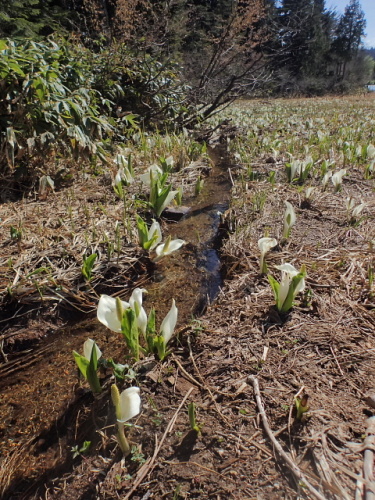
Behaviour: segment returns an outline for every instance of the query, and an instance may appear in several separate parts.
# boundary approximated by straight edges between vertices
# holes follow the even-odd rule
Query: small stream
[[[57,332],[31,350],[0,366],[0,456],[6,457],[13,450],[21,449],[23,460],[16,468],[22,480],[17,480],[14,485],[16,492],[12,498],[29,498],[23,494],[34,488],[37,483],[43,484],[48,477],[56,477],[58,467],[63,471],[71,467],[70,447],[86,437],[78,435],[76,426],[82,411],[89,411],[92,395],[77,386],[76,369],[71,350],[81,351],[83,343],[89,337],[95,339],[106,357],[112,356],[120,363],[124,347],[122,337],[115,335],[92,318],[80,322]],[[220,228],[220,216],[229,206],[231,184],[228,177],[228,164],[224,148],[210,149],[213,166],[201,192],[198,196],[183,202],[192,208],[179,222],[168,222],[166,229],[172,236],[184,239],[187,243],[181,250],[157,264],[151,282],[144,284],[149,293],[145,296],[145,308],[147,313],[154,304],[159,324],[174,298],[179,309],[178,328],[203,312],[208,304],[216,298],[222,284],[219,253],[221,241]]]
[[[221,215],[228,209],[231,185],[227,174],[228,164],[223,149],[219,149],[210,149],[209,153],[213,163],[213,167],[209,176],[205,179],[202,191],[197,197],[183,201],[192,208],[179,222],[170,224],[169,231],[174,238],[184,239],[187,243],[177,254],[165,259],[158,264],[153,283],[147,286],[148,294],[144,303],[153,302],[157,310],[165,310],[174,297],[179,310],[179,324],[188,322],[193,317],[197,316],[203,312],[207,304],[212,302],[219,292],[222,282],[220,258],[218,252],[222,236],[220,231]]]

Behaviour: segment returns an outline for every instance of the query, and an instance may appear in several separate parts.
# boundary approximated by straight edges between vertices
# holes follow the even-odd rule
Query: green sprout
[[[94,265],[97,258],[97,255],[98,254],[94,253],[92,254],[86,258],[84,258],[83,263],[81,270],[83,277],[89,282],[92,278],[92,270]]]
[[[309,409],[308,400],[309,396],[307,395],[303,395],[301,399],[301,397],[296,397],[295,400],[295,404],[297,415],[296,413],[296,418],[299,422],[300,421],[302,420],[303,416]]]
[[[286,209],[284,214],[284,218],[283,237],[285,239],[289,238],[292,226],[295,224],[296,220],[296,216],[295,211],[292,205],[287,201],[285,201]]]
[[[201,192],[203,188],[204,184],[204,179],[203,179],[199,176],[197,179],[195,186],[195,195],[198,196]]]
[[[274,294],[278,311],[283,312],[287,312],[292,308],[294,299],[296,295],[305,289],[305,279],[306,273],[304,265],[299,272],[296,270],[293,265],[286,263],[279,266],[274,266],[282,272],[281,283],[277,282],[271,275],[268,275],[268,279]]]
[[[91,445],[91,441],[84,441],[83,445],[80,447],[77,445],[71,447],[71,451],[73,454],[73,459],[88,452],[89,449]]]
[[[198,435],[201,431],[201,427],[197,424],[196,417],[196,407],[194,403],[195,402],[190,402],[188,406],[188,411],[189,421],[191,429],[192,430],[196,432]]]
[[[86,379],[90,386],[91,390],[95,393],[100,393],[101,389],[100,382],[97,374],[98,366],[98,361],[102,355],[100,349],[92,339],[87,339],[84,344],[83,349],[84,354],[82,355],[73,350],[73,355],[77,365],[82,375]]]

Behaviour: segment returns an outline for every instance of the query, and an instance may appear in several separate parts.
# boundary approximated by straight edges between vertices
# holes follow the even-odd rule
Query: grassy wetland
[[[1,304],[0,369],[1,433],[0,494],[3,498],[94,499],[188,499],[363,498],[375,488],[372,478],[367,476],[369,421],[375,410],[375,100],[372,94],[349,97],[237,101],[208,122],[206,143],[193,138],[193,134],[146,134],[139,131],[115,150],[109,165],[100,161],[81,164],[59,157],[35,159],[39,174],[38,182],[29,184],[22,197],[14,187],[1,186]],[[120,392],[133,386],[139,387],[140,407],[122,408],[110,388],[115,384]],[[95,315],[102,295],[114,298],[114,312],[109,303],[103,323]],[[91,345],[88,357],[83,355],[83,343],[90,337],[100,349],[100,355]],[[123,427],[130,448],[127,453],[121,434]],[[73,359],[73,349],[81,356],[81,365]],[[147,326],[141,326],[142,310],[147,316]],[[160,232],[151,230],[153,220],[159,224]],[[179,310],[175,319],[172,298]]]

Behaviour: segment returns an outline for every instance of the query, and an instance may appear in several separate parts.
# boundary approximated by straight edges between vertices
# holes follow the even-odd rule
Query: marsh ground
[[[114,195],[111,182],[115,171],[71,169],[54,191],[29,190],[29,197],[17,200],[16,193],[3,191],[1,273],[5,291],[2,296],[1,447],[0,489],[4,498],[95,499],[199,498],[203,499],[350,498],[362,494],[363,444],[367,418],[375,412],[368,397],[375,388],[375,291],[373,278],[375,266],[374,184],[375,102],[371,96],[344,98],[240,102],[224,113],[231,126],[212,137],[222,158],[219,179],[226,175],[232,185],[230,206],[221,214],[221,228],[227,231],[220,250],[223,282],[217,298],[200,317],[190,318],[200,294],[167,274],[189,266],[202,275],[200,239],[192,232],[183,251],[171,257],[170,263],[157,268],[137,246],[134,213],[144,208],[133,195],[138,187],[131,185],[126,205]],[[160,282],[169,293],[177,292],[182,313],[170,355],[162,364],[151,357],[140,361],[133,381],[141,387],[142,411],[130,433],[134,446],[132,458],[122,459],[113,437],[114,414],[108,395],[110,372],[102,372],[105,391],[95,399],[84,383],[78,384],[71,349],[79,350],[85,337],[95,338],[105,356],[124,360],[124,343],[92,318],[100,292],[127,296],[135,286],[147,287],[151,281]],[[299,269],[306,265],[306,288],[288,314],[278,313],[267,277],[259,273],[258,239],[267,234],[280,243],[267,255],[268,272],[279,280],[277,265],[287,261]],[[176,164],[173,183],[184,183],[189,206],[203,208],[213,204],[201,194],[193,196],[197,176],[209,174],[208,159],[198,160],[177,143],[170,143],[155,155],[173,154]],[[313,165],[304,182],[288,182],[284,167],[294,159]],[[100,254],[90,286],[81,277],[82,256],[94,252]],[[289,201],[296,210],[296,222],[287,241],[282,240],[284,202]],[[341,190],[336,192],[329,178],[325,189],[321,182],[327,172],[335,172],[346,168]],[[308,395],[309,412],[300,420],[295,417],[295,396]],[[200,433],[190,430],[187,403],[195,402]],[[92,441],[88,452],[73,459],[71,448],[86,441]],[[142,148],[135,161],[135,168],[142,171],[151,161]],[[353,218],[347,199],[365,206],[360,214]],[[178,224],[163,221],[163,230],[179,237]],[[22,238],[9,237],[11,226],[22,232]],[[270,439],[270,432],[287,456],[280,454]],[[161,307],[160,318],[168,306],[167,300]],[[146,309],[161,298],[145,302]],[[307,197],[306,187],[315,188]]]

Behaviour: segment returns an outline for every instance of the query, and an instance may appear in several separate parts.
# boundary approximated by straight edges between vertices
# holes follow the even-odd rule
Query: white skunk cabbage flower
[[[135,387],[130,387],[121,392],[119,400],[119,404],[116,410],[117,419],[119,423],[124,423],[128,421],[139,414],[140,412],[141,401],[140,396],[140,388],[133,386]]]
[[[150,198],[149,202],[158,218],[164,210],[174,199],[179,193],[179,190],[172,191],[172,186],[171,184],[167,186],[163,187],[159,186],[157,182],[154,182],[153,186],[151,186],[150,194]]]
[[[347,210],[348,214],[350,214],[353,219],[356,219],[362,212],[366,205],[362,201],[362,203],[356,206],[354,198],[350,197],[347,197],[345,201],[345,206]]]
[[[139,242],[142,247],[146,250],[152,250],[161,242],[162,238],[161,228],[159,223],[154,219],[152,219],[152,223],[149,229],[146,223],[141,217],[137,215],[137,223]]]
[[[117,333],[122,333],[121,324],[124,309],[131,307],[135,313],[138,327],[144,335],[146,331],[147,321],[147,316],[142,306],[142,295],[146,290],[138,288],[135,288],[129,300],[129,303],[121,300],[117,298],[106,295],[101,295],[98,305],[97,312],[97,319],[108,328]]]
[[[366,205],[363,203],[361,203],[353,208],[351,214],[353,218],[357,218],[362,212]]]
[[[323,189],[325,189],[329,180],[332,176],[332,174],[329,170],[323,177],[322,179],[322,183]]]
[[[116,298],[106,295],[101,295],[98,305],[97,312],[97,316],[98,320],[108,328],[113,331],[117,333],[121,333],[121,325],[122,315],[118,309],[118,301],[116,301]],[[126,309],[130,307],[129,303],[124,301],[120,301],[122,310]]]
[[[123,184],[128,185],[133,182],[133,177],[134,173],[131,165],[130,156],[128,160],[123,154],[117,154],[114,161],[118,165],[119,169],[115,177],[114,182],[114,187],[118,186],[119,183]]]
[[[305,199],[307,200],[311,199],[313,192],[314,194],[315,188],[311,186],[308,187],[306,187],[305,192]]]
[[[306,275],[305,266],[302,266],[301,270],[297,271],[291,264],[287,263],[275,267],[282,271],[282,275],[280,284],[272,275],[268,275],[268,279],[273,291],[278,311],[284,313],[290,310],[293,306],[294,299],[297,294],[304,290],[305,286],[305,277]]]
[[[345,206],[347,211],[350,212],[352,211],[355,206],[355,202],[354,198],[350,197],[347,197],[345,201]]]
[[[141,400],[139,394],[141,390],[137,387],[130,387],[126,389],[120,394],[117,387],[114,383],[111,387],[111,393],[112,401],[115,407],[116,413],[118,431],[117,435],[118,443],[125,457],[131,452],[131,447],[125,433],[125,423],[140,413]]]
[[[175,304],[175,300],[172,298],[172,304],[171,308],[165,317],[160,327],[160,334],[164,341],[164,346],[168,343],[172,336],[177,322],[178,314],[178,310]]]
[[[375,146],[371,144],[369,144],[366,149],[367,157],[370,161],[371,160],[375,159]]]
[[[97,360],[101,359],[102,354],[101,350],[99,348],[95,342],[95,341],[89,338],[84,342],[83,347],[83,354],[86,359],[90,362],[93,348],[95,344],[96,356]]]
[[[140,179],[143,183],[149,187],[150,187],[154,184],[155,180],[159,178],[163,173],[162,169],[159,166],[155,164],[150,166],[147,170],[145,174],[140,175]]]
[[[266,273],[267,271],[267,266],[265,261],[265,257],[266,253],[270,251],[272,248],[276,246],[278,242],[275,238],[265,237],[258,239],[258,247],[260,251],[261,255],[260,256],[260,272],[262,273]]]
[[[91,339],[87,339],[83,345],[83,355],[73,350],[73,356],[78,367],[80,371],[83,376],[88,382],[92,391],[95,393],[101,393],[101,388],[100,381],[97,374],[98,365],[98,361],[101,357],[102,353],[98,346],[96,345],[95,341]]]
[[[114,184],[116,187],[119,183],[123,183],[126,185],[130,184],[133,182],[133,178],[130,172],[127,168],[119,168],[114,180]]]
[[[147,322],[147,315],[143,307],[142,308],[143,294],[144,292],[148,292],[145,289],[135,288],[129,300],[130,307],[134,310],[136,316],[138,328],[139,328],[144,336],[146,334]]]
[[[296,215],[293,206],[287,201],[285,201],[286,209],[284,215],[284,217],[283,238],[288,238],[290,235],[290,231],[293,225],[295,224],[296,220]]]
[[[182,247],[185,243],[185,241],[181,239],[177,239],[173,240],[172,241],[171,236],[168,236],[166,242],[157,246],[155,250],[156,254],[156,257],[152,261],[156,263],[164,257],[176,251]]]
[[[293,278],[300,272],[291,264],[286,263],[279,266],[275,266],[281,273],[281,279],[278,300],[278,308],[281,310],[286,298],[287,298],[289,291],[289,287],[291,283]],[[298,284],[296,288],[293,293],[293,298],[300,292],[304,290],[306,285],[303,277],[302,280]]]
[[[148,231],[148,240],[150,240],[154,237],[156,238],[150,247],[149,250],[153,250],[162,240],[162,235],[160,225],[155,219],[152,219],[153,222]]]
[[[346,175],[346,169],[342,169],[332,175],[331,180],[334,186],[335,192],[338,192],[341,188],[342,184],[343,176]]]

